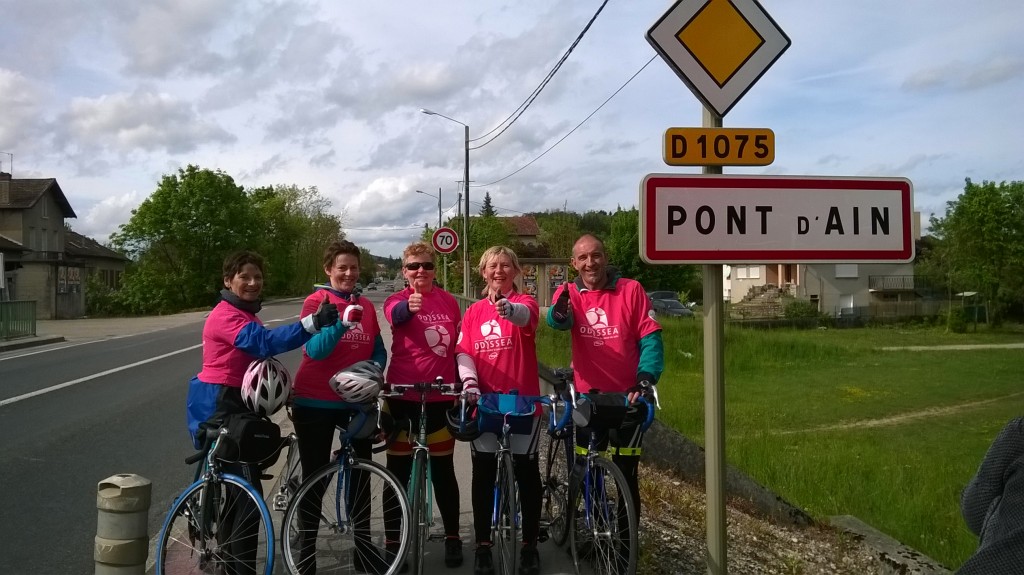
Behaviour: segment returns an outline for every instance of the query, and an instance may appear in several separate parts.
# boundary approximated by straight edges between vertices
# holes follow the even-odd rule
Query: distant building
[[[29,179],[13,178],[10,173],[0,172],[0,266],[2,270],[0,300],[35,300],[37,319],[60,319],[81,317],[85,310],[85,284],[89,275],[95,273],[111,287],[119,287],[128,259],[88,238],[67,229],[64,220],[77,217],[56,178]]]

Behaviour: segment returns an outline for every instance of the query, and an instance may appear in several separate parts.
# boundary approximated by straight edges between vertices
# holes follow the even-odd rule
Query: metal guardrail
[[[8,340],[25,337],[36,337],[36,300],[16,300],[14,301],[0,301],[0,340]]]

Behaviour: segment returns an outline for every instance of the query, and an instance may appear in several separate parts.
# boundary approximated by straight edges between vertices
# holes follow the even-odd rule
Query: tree
[[[572,255],[572,248],[581,234],[580,217],[572,212],[561,211],[535,215],[541,230],[539,238],[542,244],[546,246],[550,257],[569,259]]]
[[[945,217],[931,217],[931,230],[942,242],[952,282],[982,294],[989,307],[990,320],[998,325],[1006,312],[1024,313],[1024,182],[999,183],[985,181],[976,185],[968,177],[965,181],[964,192],[955,200],[948,202]]]
[[[489,192],[485,192],[485,195],[480,212],[480,215],[484,217],[493,217],[497,215],[492,205],[491,196],[490,198]]]
[[[111,236],[112,244],[136,262],[124,279],[121,294],[127,311],[133,313],[169,312],[210,304],[222,286],[221,265],[226,254],[238,249],[255,247],[261,231],[253,226],[252,211],[244,190],[227,174],[190,165],[174,174],[164,175],[156,190],[133,211],[130,220]]]
[[[307,293],[311,284],[323,280],[323,253],[328,243],[345,237],[339,217],[328,212],[331,202],[319,194],[317,187],[300,188],[295,185],[254,188],[249,193],[258,227],[262,230],[258,250],[266,258],[268,270],[265,291],[271,295],[296,294]]]
[[[610,264],[616,266],[624,277],[632,278],[639,282],[648,290],[658,289],[689,293],[691,297],[699,297],[702,292],[700,278],[697,267],[692,265],[676,265],[648,264],[641,259],[639,253],[639,214],[637,209],[624,210],[620,209],[612,215],[609,235],[605,240],[605,246]]]

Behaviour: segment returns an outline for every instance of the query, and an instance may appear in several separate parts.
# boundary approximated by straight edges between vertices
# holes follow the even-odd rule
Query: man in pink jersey
[[[342,321],[322,330],[306,343],[301,363],[295,377],[293,388],[293,421],[297,438],[303,477],[309,477],[329,462],[337,427],[347,428],[357,411],[341,399],[328,383],[335,374],[360,361],[370,360],[383,370],[387,355],[372,302],[359,296],[356,287],[360,274],[360,249],[349,240],[333,241],[325,250],[322,266],[329,283],[316,286],[314,292],[305,299],[301,314],[308,314],[323,302],[337,305]],[[314,573],[316,567],[315,544],[318,498],[305,497],[300,506],[300,535],[298,570],[303,575]],[[358,538],[352,564],[359,570],[370,573],[385,573],[388,567],[381,551],[368,543],[360,547]],[[351,443],[358,457],[368,459],[372,457],[371,439],[353,439]]]
[[[388,297],[384,304],[384,314],[392,329],[391,361],[386,374],[386,382],[394,384],[408,384],[433,381],[440,376],[445,384],[456,382],[455,346],[461,315],[459,304],[451,294],[434,285],[435,271],[434,250],[424,242],[414,242],[403,251],[403,274],[410,287]],[[428,393],[426,413],[432,484],[445,531],[445,565],[454,568],[463,563],[462,542],[459,533],[459,494],[453,456],[455,441],[446,427],[446,411],[454,404],[451,397],[432,391]],[[402,432],[389,448],[387,454],[387,467],[407,487],[412,466],[412,445],[407,433]],[[387,398],[385,408],[395,420],[409,419],[418,425],[420,410],[419,393],[411,392],[401,398]]]
[[[571,264],[579,275],[575,282],[563,284],[555,293],[547,315],[547,325],[559,330],[571,330],[572,352],[575,385],[580,392],[586,393],[592,391],[628,393],[630,401],[636,401],[641,384],[655,385],[663,370],[664,357],[660,326],[644,290],[638,282],[621,277],[609,268],[603,242],[593,235],[587,234],[579,238],[573,248]],[[608,437],[613,451],[613,460],[623,472],[630,487],[639,517],[640,504],[638,484],[638,467],[643,436],[639,426],[647,411],[640,409],[619,428],[611,430]],[[590,440],[586,430],[577,430],[576,444],[586,448]]]
[[[473,397],[483,393],[518,393],[524,396],[540,395],[536,343],[539,309],[536,298],[519,293],[513,281],[522,271],[516,254],[505,246],[494,246],[483,252],[478,268],[486,284],[486,298],[469,306],[463,318],[457,348],[457,360],[467,396]],[[542,488],[537,454],[540,428],[540,418],[534,418],[532,433],[511,435],[514,470],[521,504],[523,546],[520,554],[519,575],[538,575],[540,571],[539,554],[536,547],[540,521]],[[474,575],[494,575],[491,548],[491,506],[497,466],[498,437],[493,433],[485,433],[472,442],[472,497],[476,545]]]

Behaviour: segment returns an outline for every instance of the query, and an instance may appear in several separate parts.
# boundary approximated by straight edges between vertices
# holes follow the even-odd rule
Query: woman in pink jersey
[[[434,252],[430,246],[421,241],[408,246],[403,253],[403,275],[409,284],[407,288],[390,296],[384,303],[384,314],[392,329],[391,359],[386,375],[386,382],[396,384],[427,382],[439,377],[446,383],[456,382],[455,343],[461,315],[459,304],[452,295],[434,284],[435,272]],[[445,562],[448,567],[459,567],[463,561],[461,540],[459,536],[459,494],[453,459],[454,439],[446,428],[446,411],[454,404],[451,398],[432,392],[428,395],[427,414],[427,427],[433,488],[445,531]],[[406,434],[402,433],[387,451],[387,467],[407,486],[412,464],[412,447]],[[401,398],[388,398],[386,408],[395,420],[419,421],[420,406],[418,393],[411,393]]]
[[[203,368],[191,381],[187,399],[187,416],[189,428],[196,448],[203,447],[203,437],[198,433],[202,424],[217,427],[226,416],[249,412],[241,397],[242,380],[248,365],[256,359],[269,357],[295,349],[303,345],[321,328],[334,324],[340,318],[336,306],[330,303],[318,304],[311,312],[304,312],[299,322],[272,329],[265,328],[256,314],[260,311],[263,282],[263,258],[254,252],[242,251],[228,256],[223,265],[223,286],[221,299],[208,316],[203,329]],[[235,512],[229,555],[238,559],[238,565],[231,566],[239,572],[251,571],[256,550],[257,516],[248,509],[240,508]],[[244,476],[253,487],[262,493],[259,466],[243,464],[224,464],[225,471]]]
[[[516,254],[506,246],[496,246],[484,251],[478,269],[486,283],[485,298],[471,305],[464,316],[458,342],[457,359],[466,394],[472,397],[481,393],[509,393],[515,391],[522,395],[536,396],[540,394],[536,344],[536,335],[539,318],[539,306],[534,298],[519,292],[513,282],[522,271]],[[535,417],[532,434],[512,435],[511,443],[515,473],[521,503],[523,544],[520,557],[519,575],[536,575],[540,572],[539,555],[536,547],[541,509],[541,481],[537,454],[541,419]],[[476,544],[474,575],[494,575],[490,536],[492,490],[496,477],[498,441],[495,433],[485,433],[472,442],[472,495]]]
[[[342,321],[322,330],[305,345],[302,360],[293,384],[293,422],[297,438],[303,477],[309,477],[330,462],[330,454],[337,427],[346,427],[356,412],[331,389],[329,381],[333,375],[357,362],[371,360],[383,369],[387,355],[372,302],[359,296],[355,289],[360,275],[360,249],[349,240],[334,241],[325,249],[322,267],[328,279],[328,284],[317,286],[312,294],[305,299],[301,314],[309,313],[324,302],[337,305]],[[305,510],[300,509],[300,518],[314,518],[313,526],[304,521],[299,532],[314,535],[301,542],[298,565],[300,574],[314,573],[315,567],[315,520],[318,510],[315,498],[308,497],[303,500]],[[388,567],[375,548],[357,549],[353,559],[357,567],[362,567],[368,572],[384,573]],[[358,457],[368,459],[372,457],[370,439],[354,439],[352,444]]]

